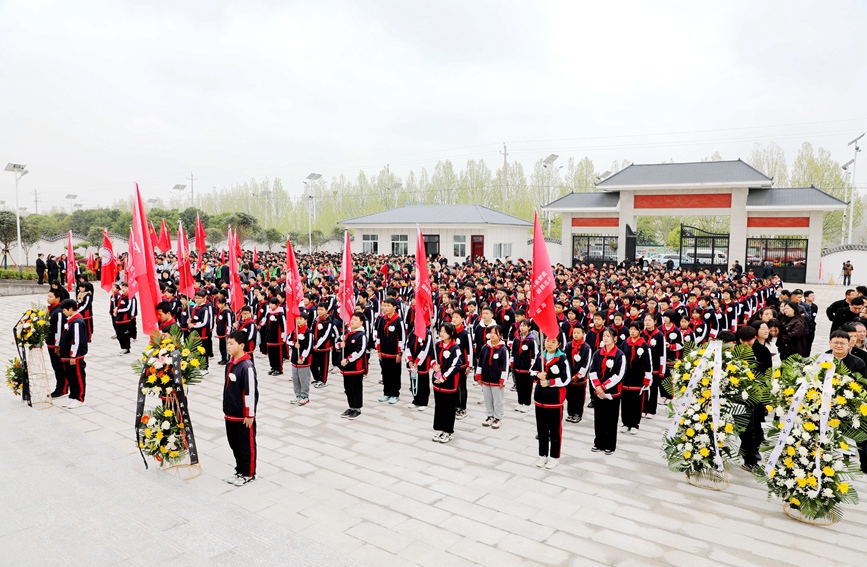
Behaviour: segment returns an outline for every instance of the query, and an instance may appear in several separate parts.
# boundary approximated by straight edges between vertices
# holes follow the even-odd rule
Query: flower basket
[[[710,469],[697,472],[692,471],[686,472],[687,481],[693,486],[704,489],[714,491],[721,491],[729,488],[729,481],[726,468],[721,472],[715,469]]]
[[[791,506],[788,502],[783,504],[783,509],[787,516],[795,520],[808,524],[818,526],[830,526],[842,520],[843,512],[837,507],[833,508],[824,516],[813,518],[805,516],[799,508]]]
[[[15,327],[15,342],[18,347],[37,348],[42,347],[49,332],[50,327],[48,317],[48,309],[40,305],[34,305],[23,314],[19,322]]]

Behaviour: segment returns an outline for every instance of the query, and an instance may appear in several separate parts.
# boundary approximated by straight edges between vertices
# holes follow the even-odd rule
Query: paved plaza
[[[98,289],[95,300],[95,331],[88,358],[87,406],[76,410],[27,408],[3,386],[0,401],[0,566],[70,565],[288,565],[344,565],[454,567],[477,564],[504,567],[526,565],[709,566],[713,565],[814,567],[867,564],[867,506],[845,506],[845,520],[831,527],[814,527],[788,519],[779,501],[769,501],[763,488],[738,468],[731,472],[731,487],[722,493],[690,487],[683,475],[668,471],[660,449],[666,414],[643,422],[638,436],[619,434],[616,454],[592,453],[593,410],[587,410],[582,424],[565,423],[562,465],[552,471],[536,469],[535,416],[512,411],[516,394],[508,391],[507,415],[500,430],[484,429],[480,388],[470,386],[469,417],[456,423],[456,436],[450,444],[432,443],[432,412],[405,409],[411,398],[407,392],[398,405],[379,404],[379,366],[374,362],[365,384],[363,416],[353,422],[338,418],[346,406],[340,375],[331,374],[327,389],[311,389],[311,403],[301,408],[289,404],[292,391],[289,375],[270,377],[263,357],[257,352],[260,379],[258,481],[238,489],[221,481],[234,469],[221,414],[222,368],[212,363],[212,373],[189,391],[189,404],[204,474],[185,482],[152,466],[146,471],[134,442],[133,428],[137,378],[130,368],[133,356],[118,356],[107,312],[107,294]],[[21,312],[43,296],[0,297],[0,356],[3,362],[14,356],[10,329]],[[843,295],[843,287],[815,286],[821,317],[815,351],[824,346],[829,327],[823,308]],[[147,339],[140,333],[132,352],[142,352]],[[854,486],[867,496],[867,483],[859,477]]]

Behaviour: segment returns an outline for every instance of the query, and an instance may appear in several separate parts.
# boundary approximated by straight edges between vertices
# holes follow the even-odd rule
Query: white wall
[[[24,257],[25,259],[25,266],[35,266],[35,262],[39,253],[45,254],[44,259],[50,254],[57,256],[67,253],[67,239],[65,236],[58,240],[51,242],[41,239],[31,246]],[[88,253],[93,253],[95,256],[98,252],[98,247],[91,246],[86,250],[74,247],[85,239],[73,235],[72,242],[75,252],[86,257]],[[128,242],[124,239],[116,238],[112,238],[112,243],[114,251],[118,254],[127,252],[128,248]],[[17,247],[13,241],[10,251],[9,265],[11,268],[13,260],[17,262]],[[100,240],[99,244],[100,248],[102,244]],[[2,267],[2,262],[0,262],[0,267]]]
[[[511,255],[513,259],[530,257],[531,249],[527,243],[529,229],[522,227],[515,227],[486,225],[482,227],[438,226],[422,226],[423,234],[440,236],[440,254],[446,258],[449,263],[462,262],[466,256],[454,257],[454,235],[466,236],[465,255],[471,254],[471,235],[484,235],[484,252],[486,259],[494,259],[494,244],[505,243],[512,245]],[[363,235],[378,235],[378,254],[391,254],[392,246],[391,239],[392,235],[407,235],[407,254],[415,255],[416,237],[416,226],[378,225],[374,227],[351,226],[354,236],[352,242],[352,253],[363,253]]]
[[[853,265],[852,280],[852,287],[859,285],[867,285],[867,250],[850,250],[838,252],[821,257],[821,276],[818,283],[828,284],[833,280],[833,284],[842,285],[842,265],[847,260],[851,261]]]

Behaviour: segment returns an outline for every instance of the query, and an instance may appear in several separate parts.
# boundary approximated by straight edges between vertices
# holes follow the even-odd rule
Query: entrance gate
[[[573,266],[578,265],[582,263],[591,264],[598,269],[604,264],[616,265],[617,259],[618,237],[614,236],[575,234],[573,237]]]
[[[629,224],[626,224],[626,237],[625,258],[631,262],[635,262],[636,258],[636,252],[637,236]]]
[[[698,271],[709,270],[714,273],[717,269],[724,272],[728,269],[729,234],[714,234],[691,226],[681,225],[680,265],[683,270]]]
[[[746,265],[758,277],[762,277],[767,262],[772,273],[777,273],[785,283],[805,283],[806,277],[806,266],[808,239],[804,238],[776,238],[758,237],[747,239],[747,250]]]

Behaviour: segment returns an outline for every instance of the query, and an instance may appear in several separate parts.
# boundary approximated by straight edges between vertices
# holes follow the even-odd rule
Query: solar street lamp
[[[16,218],[17,240],[17,247],[18,265],[19,273],[23,272],[22,263],[22,251],[21,232],[20,221],[21,209],[19,206],[19,193],[18,188],[20,178],[29,173],[25,165],[20,164],[8,163],[4,171],[13,172],[15,175],[15,194]]]
[[[856,167],[857,155],[861,150],[857,142],[866,135],[863,133],[859,136],[849,142],[848,146],[854,146],[854,157],[852,161],[852,167],[851,186],[849,204],[849,212],[848,235],[847,243],[852,244],[852,235],[854,211],[853,209],[856,186],[857,181],[856,176]]]

